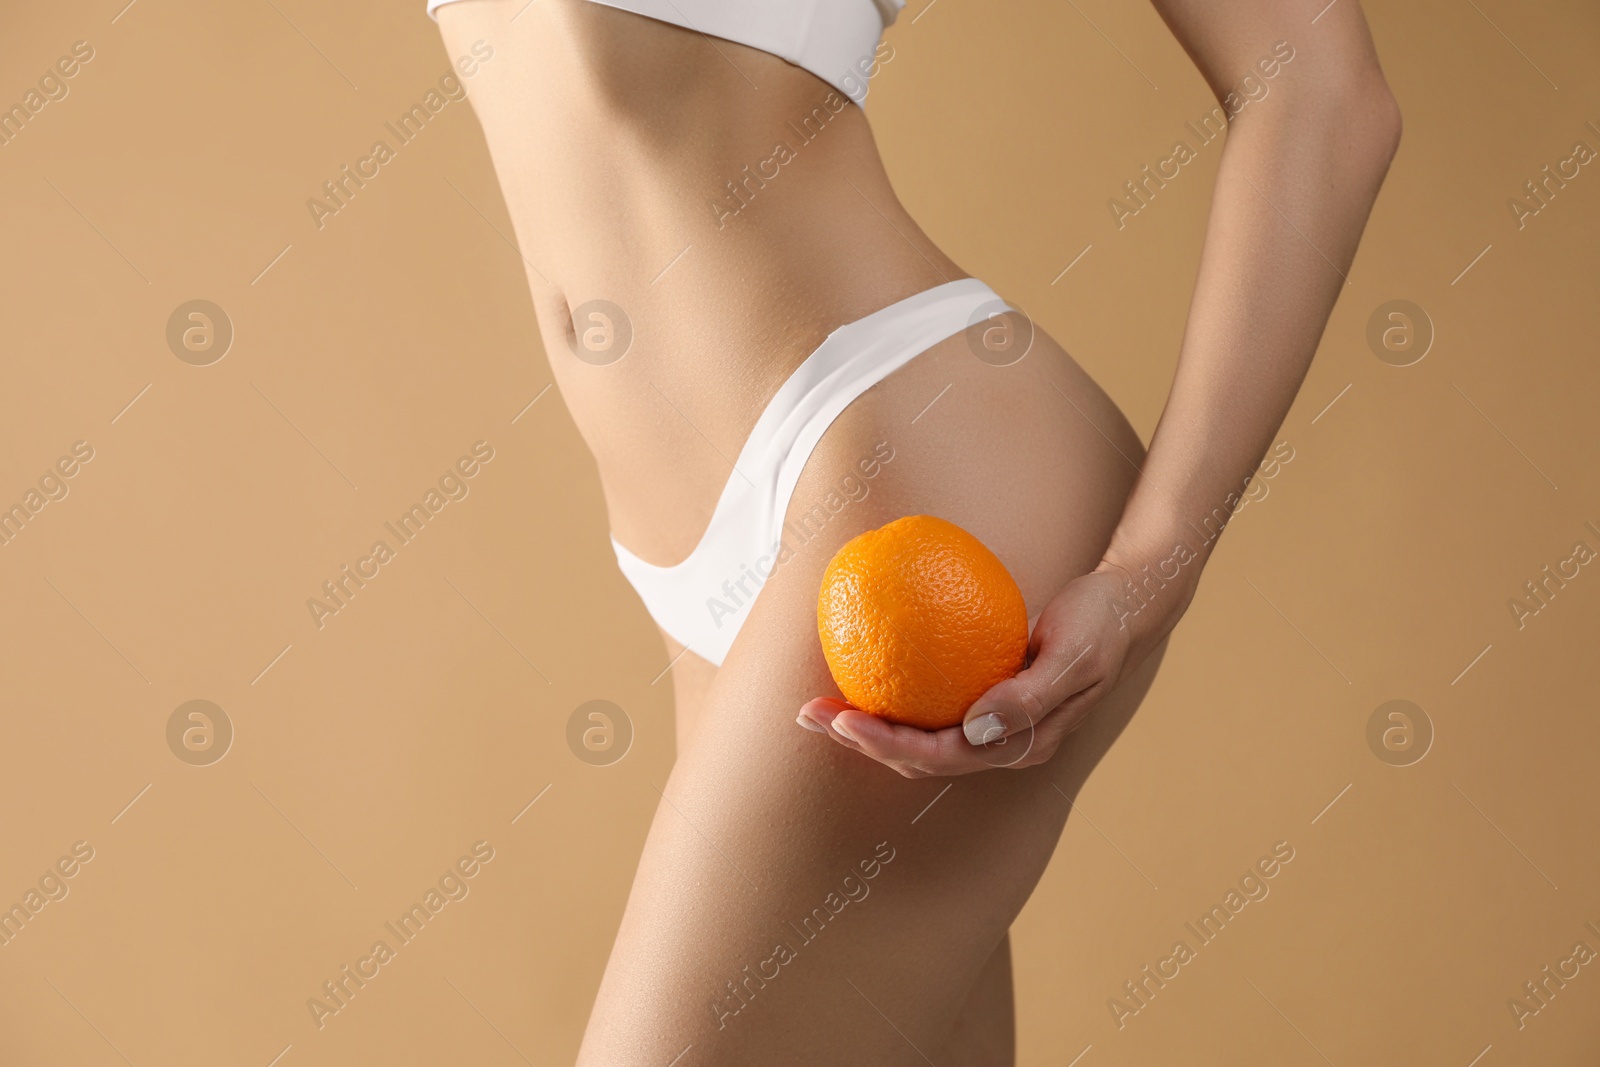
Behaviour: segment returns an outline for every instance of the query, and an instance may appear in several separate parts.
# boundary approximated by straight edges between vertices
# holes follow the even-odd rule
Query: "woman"
[[[662,797],[578,1059],[581,1065],[1008,1064],[1014,1056],[1008,928],[1043,872],[1081,784],[1136,709],[1230,510],[1273,438],[1303,379],[1399,137],[1400,123],[1358,4],[1155,0],[1158,9],[1221,100],[1283,41],[1305,41],[1265,105],[1242,110],[1227,137],[1178,370],[1149,454],[1114,404],[1065,352],[937,249],[895,199],[859,105],[883,30],[904,0],[432,0],[451,56],[493,47],[470,86],[524,257],[544,344],[560,389],[597,461],[620,565],[662,627],[673,662],[679,758]],[[854,534],[918,512],[937,514],[978,535],[1013,572],[1035,619],[1029,668],[985,694],[961,727],[929,733],[880,721],[839,700],[816,637],[816,596],[824,564]]]

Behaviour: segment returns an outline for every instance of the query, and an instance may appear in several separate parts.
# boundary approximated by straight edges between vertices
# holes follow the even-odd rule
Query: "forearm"
[[[1361,233],[1398,140],[1398,112],[1375,67],[1372,78],[1355,77],[1335,88],[1312,85],[1244,112],[1230,129],[1220,165],[1208,228],[1175,379],[1141,473],[1107,555],[1107,565],[1127,572],[1147,598],[1159,591],[1172,610],[1156,614],[1175,617],[1189,601],[1203,567],[1296,396],[1349,270]]]

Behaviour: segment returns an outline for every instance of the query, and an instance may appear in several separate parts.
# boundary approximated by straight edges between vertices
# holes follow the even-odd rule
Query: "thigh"
[[[997,770],[950,780],[909,780],[794,723],[799,704],[812,696],[836,694],[816,634],[815,597],[822,568],[843,540],[907,513],[933,513],[964,526],[990,545],[1016,576],[1033,615],[1066,581],[1096,564],[1131,486],[1140,444],[1112,406],[1046,337],[1022,364],[998,369],[975,360],[958,337],[925,354],[859,399],[836,422],[808,463],[790,510],[793,516],[821,500],[829,519],[769,579],[716,678],[693,746],[680,756],[658,809],[580,1057],[581,1065],[690,1064],[919,1064],[951,1038],[951,1024],[1042,873],[1071,810],[1070,798],[1124,726],[1151,681],[1158,655],[1107,699],[1051,761],[1023,771]],[[861,455],[881,457],[866,492],[840,491],[847,477],[861,478]]]
[[[1004,935],[984,965],[966,999],[955,1016],[950,1031],[941,1047],[936,1050],[929,1049],[929,1058],[942,1067],[1013,1067],[1015,1060],[1015,1020],[1009,935]]]

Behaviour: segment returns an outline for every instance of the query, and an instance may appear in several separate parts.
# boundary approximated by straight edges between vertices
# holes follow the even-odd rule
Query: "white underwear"
[[[990,317],[1012,310],[984,282],[968,277],[924,291],[834,330],[782,385],[765,408],[742,449],[707,528],[688,558],[671,567],[645,563],[612,538],[620,569],[639,594],[652,617],[667,634],[716,666],[722,663],[762,585],[782,560],[809,537],[785,534],[786,512],[803,468],[829,425],[860,395],[930,347]]]

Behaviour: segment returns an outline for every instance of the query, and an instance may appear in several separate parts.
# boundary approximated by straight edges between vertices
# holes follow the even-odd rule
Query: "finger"
[[[1099,680],[1093,645],[1070,641],[1054,642],[1042,641],[1037,656],[1024,670],[992,687],[977,700],[968,711],[963,726],[967,741],[974,746],[989,744],[1037,724],[1071,697]]]
[[[933,731],[897,724],[852,708],[846,708],[833,717],[832,728],[855,741],[863,753],[886,764],[910,766],[932,775],[953,775],[988,769],[993,765],[983,759],[981,752],[968,744],[962,731],[956,727]]]
[[[1033,744],[1023,757],[1010,766],[1021,769],[1049,761],[1071,733],[1080,728],[1089,718],[1092,710],[1106,690],[1104,683],[1098,683],[1075,695],[1045,717],[1033,730]]]
[[[1111,687],[1108,679],[1102,678],[1083,690],[1073,695],[1059,707],[1054,714],[1062,723],[1063,736],[1074,732],[1087,722],[1094,708]]]
[[[838,711],[850,706],[848,702],[835,698],[816,698],[803,705],[797,716],[796,723],[809,731],[826,734],[829,732],[826,723]]]
[[[841,711],[855,711],[847,702],[834,698],[816,698],[802,707],[799,720],[808,719],[818,727],[820,731],[836,742],[852,750],[861,751],[860,745],[852,738],[834,728],[834,720]]]

